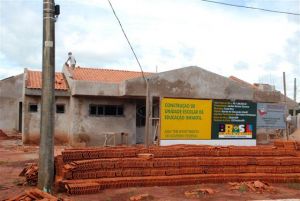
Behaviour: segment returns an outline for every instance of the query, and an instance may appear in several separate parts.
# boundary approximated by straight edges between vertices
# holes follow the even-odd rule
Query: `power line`
[[[144,80],[147,82],[145,77],[144,74],[142,67],[133,48],[126,34],[120,21],[110,1],[111,0],[108,0],[108,1],[113,12],[119,24],[126,39],[132,51],[137,62],[139,66]]]
[[[243,8],[258,10],[263,11],[277,13],[284,14],[293,15],[300,16],[300,13],[295,13],[283,11],[276,10],[272,10],[268,9],[255,7],[247,6],[233,4],[221,2],[209,0],[200,0],[203,1],[211,3],[220,4],[222,4],[223,5],[236,7]]]

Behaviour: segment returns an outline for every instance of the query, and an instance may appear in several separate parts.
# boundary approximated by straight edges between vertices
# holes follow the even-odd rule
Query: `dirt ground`
[[[130,197],[141,194],[149,194],[148,198],[143,200],[164,201],[194,201],[198,200],[209,201],[232,201],[255,200],[286,199],[300,199],[300,184],[294,184],[290,183],[286,184],[271,184],[275,191],[273,192],[268,192],[258,193],[249,191],[243,188],[233,191],[230,190],[230,185],[226,183],[224,184],[206,184],[187,186],[165,186],[128,188],[116,189],[110,189],[104,190],[100,193],[87,195],[74,195],[70,196],[64,193],[57,193],[57,197],[65,197],[75,201],[91,201],[95,200],[104,201],[126,201],[130,200]],[[20,139],[7,139],[5,140],[0,140],[0,200],[12,197],[31,187],[23,186],[21,185],[25,179],[18,176],[23,168],[25,163],[32,162],[36,162],[38,158],[38,146],[23,146]],[[199,188],[210,188],[216,192],[209,195],[199,193],[197,198],[186,197],[184,192],[193,190]],[[64,147],[59,146],[55,148],[55,154],[59,153]]]
[[[300,129],[295,130],[290,136],[290,139],[294,139],[295,140],[300,141]]]

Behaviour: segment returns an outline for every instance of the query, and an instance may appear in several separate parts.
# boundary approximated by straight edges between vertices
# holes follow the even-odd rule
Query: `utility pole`
[[[42,190],[46,192],[51,192],[54,178],[54,112],[54,108],[55,96],[54,92],[55,74],[55,23],[56,19],[55,16],[59,14],[59,6],[55,6],[54,0],[43,0],[43,53],[42,60],[43,58],[42,75],[42,104],[41,111],[40,134],[39,161],[38,182],[38,187]]]
[[[145,127],[145,144],[148,149],[149,146],[149,135],[150,119],[150,100],[149,83],[149,78],[146,78],[146,110]]]
[[[294,79],[294,100],[296,103],[297,99],[297,82],[295,77]]]
[[[287,141],[288,139],[288,126],[287,119],[286,119],[288,115],[288,111],[286,97],[286,81],[285,72],[283,72],[283,80],[284,94],[284,99],[286,111],[285,113],[286,113],[285,117],[286,127],[285,133]]]

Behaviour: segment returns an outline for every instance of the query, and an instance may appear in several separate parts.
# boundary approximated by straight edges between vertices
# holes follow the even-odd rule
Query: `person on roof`
[[[76,61],[73,55],[72,56],[72,52],[69,52],[68,54],[68,58],[66,62],[65,61],[65,65],[70,66],[68,67],[72,67],[72,69],[74,69],[76,64]],[[69,61],[69,65],[68,63]]]

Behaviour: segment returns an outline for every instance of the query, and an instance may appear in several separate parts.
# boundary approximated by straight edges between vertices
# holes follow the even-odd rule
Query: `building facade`
[[[128,144],[144,143],[145,129],[145,109],[146,83],[144,78],[140,72],[76,67],[74,70],[64,65],[62,73],[56,73],[55,82],[55,143],[67,143],[73,145],[99,146],[105,144],[105,133],[128,133]],[[148,79],[149,87],[151,114],[153,119],[150,123],[151,139],[156,137],[152,135],[160,135],[157,129],[160,113],[160,102],[163,97],[174,98],[207,99],[218,100],[241,100],[257,102],[276,103],[283,102],[281,92],[273,90],[264,91],[255,86],[233,77],[228,78],[205,70],[198,67],[186,67],[156,74],[147,73],[143,75]],[[24,143],[38,143],[40,134],[41,96],[41,72],[33,71],[25,69],[23,74],[0,81],[0,107],[1,111],[0,128],[5,131],[14,130],[21,132]],[[297,104],[289,99],[289,107],[294,108]],[[116,143],[121,143],[121,136],[117,136]]]

